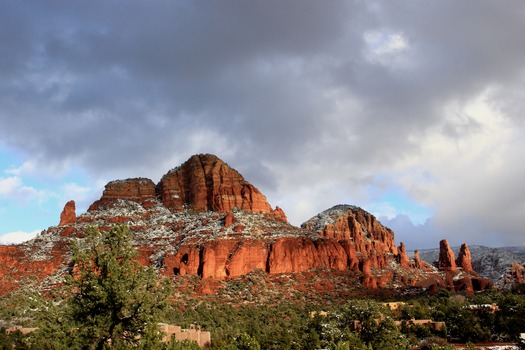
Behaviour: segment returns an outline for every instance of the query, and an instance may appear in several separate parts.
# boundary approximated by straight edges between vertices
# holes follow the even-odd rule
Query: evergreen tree
[[[72,242],[73,269],[66,282],[66,286],[71,295],[66,301],[62,312],[48,312],[49,319],[43,326],[37,341],[52,349],[72,348],[100,350],[105,349],[162,349],[158,327],[159,317],[167,305],[167,299],[170,294],[171,289],[166,279],[160,279],[152,267],[146,268],[142,267],[135,258],[136,253],[131,244],[131,233],[126,226],[119,226],[101,234],[97,229],[89,229],[84,239]]]

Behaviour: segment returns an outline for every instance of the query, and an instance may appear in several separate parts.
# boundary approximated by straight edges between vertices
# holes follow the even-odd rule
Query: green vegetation
[[[447,350],[454,349],[446,340],[457,342],[517,341],[520,332],[525,329],[525,321],[521,316],[525,310],[525,296],[508,292],[502,293],[493,291],[470,298],[452,295],[445,291],[429,298],[425,297],[407,302],[405,306],[393,311],[384,307],[381,302],[370,300],[350,300],[343,304],[322,307],[294,304],[235,306],[208,301],[197,303],[192,307],[182,307],[175,302],[169,305],[160,315],[163,322],[180,325],[186,328],[193,322],[212,332],[211,349],[348,349],[408,349],[414,345],[422,349]],[[90,349],[88,345],[76,346],[87,337],[87,332],[80,332],[78,336],[63,331],[62,318],[66,313],[57,311],[49,301],[41,300],[49,307],[44,311],[34,311],[33,317],[39,318],[42,331],[26,336],[15,333],[10,335],[0,332],[0,349],[43,349],[42,344],[47,344],[45,348],[52,349],[81,348]],[[198,349],[197,345],[189,342],[164,344],[155,343],[147,335],[143,337],[152,343],[129,343],[119,340],[122,345],[113,349]],[[446,322],[446,329],[434,330],[428,325],[409,325],[409,320],[415,318]],[[494,312],[484,307],[474,308],[469,305],[491,304],[498,303],[499,310]],[[75,320],[70,329],[81,325],[80,320]],[[394,320],[401,321],[401,325],[394,324]],[[67,317],[67,323],[73,321]]]
[[[96,229],[87,230],[84,240],[72,241],[72,272],[66,277],[63,298],[54,300],[32,297],[33,303],[39,305],[31,309],[40,329],[26,337],[27,348],[50,349],[160,349],[164,347],[158,329],[158,322],[168,304],[167,299],[171,292],[169,281],[160,278],[153,268],[142,268],[135,258],[136,254],[131,244],[130,233],[128,227],[120,226],[102,234]]]
[[[38,331],[24,335],[19,332],[9,334],[0,326],[0,349],[110,349],[193,350],[200,349],[195,343],[173,341],[167,344],[160,341],[158,322],[174,324],[187,328],[191,324],[198,324],[212,333],[212,343],[209,348],[230,350],[291,349],[381,350],[418,348],[448,350],[453,348],[447,341],[470,343],[489,341],[518,341],[518,334],[525,331],[525,295],[518,292],[500,292],[493,290],[468,298],[443,291],[431,297],[412,299],[393,312],[378,301],[367,299],[353,299],[337,305],[326,302],[324,306],[285,302],[253,303],[240,305],[224,304],[209,299],[196,301],[192,304],[167,301],[172,292],[169,282],[151,268],[143,268],[138,263],[130,243],[130,233],[126,227],[116,227],[105,234],[93,229],[86,233],[85,238],[72,245],[73,264],[63,290],[56,294],[44,297],[29,286],[0,299],[0,319],[11,324],[39,327]],[[446,327],[437,329],[428,324],[413,324],[412,319],[427,319],[446,323]],[[499,310],[479,305],[498,304]],[[259,282],[248,280],[249,285],[255,288]]]

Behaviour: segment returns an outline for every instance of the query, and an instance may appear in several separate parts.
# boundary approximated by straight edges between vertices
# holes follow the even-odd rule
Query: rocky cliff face
[[[500,278],[496,283],[498,287],[506,289],[512,289],[519,285],[525,284],[525,269],[521,264],[514,263],[507,267],[507,268]]]
[[[472,293],[477,290],[482,290],[490,287],[494,284],[488,279],[479,277],[472,269],[470,250],[465,242],[461,247],[457,259],[454,259],[454,253],[447,240],[442,240],[440,243],[440,247],[438,265],[438,270],[445,272],[445,285],[448,289],[468,293]],[[459,265],[461,269],[457,269]]]
[[[164,205],[173,212],[182,211],[187,208],[199,211],[205,211],[226,212],[235,208],[252,212],[271,212],[272,210],[265,197],[259,190],[245,180],[239,173],[215,156],[211,155],[198,155],[192,157],[181,166],[164,175],[156,188],[157,193]]]
[[[93,203],[89,208],[88,211],[100,210],[107,209],[114,205],[118,201],[123,200],[132,201],[141,204],[143,207],[148,208],[155,204],[156,200],[155,184],[150,179],[142,178],[136,178],[132,179],[111,181],[107,184],[101,198]]]
[[[394,240],[394,233],[388,228],[383,226],[373,215],[358,207],[347,205],[338,205],[321,213],[302,224],[301,227],[314,232],[324,237],[339,240],[350,240],[354,242],[357,251],[366,252],[374,251],[380,253],[386,253],[397,254],[397,249]]]
[[[434,278],[445,280],[446,276],[417,257],[411,262],[403,244],[396,248],[393,232],[382,225],[373,215],[356,206],[340,205],[323,212],[304,223],[301,228],[288,224],[285,213],[278,206],[274,211],[262,193],[221,160],[211,155],[197,155],[165,174],[156,186],[150,179],[141,178],[113,181],[107,184],[101,198],[91,205],[87,212],[76,216],[74,202],[66,203],[59,226],[50,228],[31,241],[17,246],[0,247],[0,277],[4,292],[16,287],[26,279],[35,277],[41,281],[41,288],[51,288],[69,268],[69,241],[82,238],[85,228],[97,225],[102,231],[119,224],[128,225],[134,234],[134,244],[142,264],[156,266],[162,273],[175,279],[181,276],[197,276],[204,282],[195,290],[204,293],[212,293],[219,287],[215,281],[229,280],[259,271],[270,276],[290,275],[299,278],[299,274],[315,272],[315,290],[323,292],[335,291],[342,285],[355,285],[355,279],[368,288],[386,287],[394,289],[420,285],[422,281]],[[454,259],[447,256],[442,265],[450,273]]]

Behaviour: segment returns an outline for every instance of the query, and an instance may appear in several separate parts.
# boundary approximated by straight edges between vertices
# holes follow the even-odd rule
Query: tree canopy
[[[61,312],[54,314],[54,322],[45,322],[40,336],[52,335],[52,338],[45,341],[52,348],[74,348],[100,350],[109,348],[114,349],[140,348],[149,349],[161,348],[158,327],[159,318],[167,305],[167,299],[171,291],[169,282],[158,275],[152,267],[142,267],[136,259],[136,253],[132,246],[130,230],[125,226],[117,226],[104,233],[95,228],[89,229],[83,239],[72,242],[72,270],[66,281],[66,287],[70,294]]]

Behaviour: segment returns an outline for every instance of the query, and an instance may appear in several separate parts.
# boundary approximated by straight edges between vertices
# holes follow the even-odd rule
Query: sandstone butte
[[[409,259],[404,244],[396,246],[393,232],[381,224],[373,215],[358,207],[347,205],[338,205],[319,214],[298,227],[289,224],[282,208],[272,208],[263,194],[227,164],[214,155],[194,155],[180,166],[166,173],[157,184],[145,178],[112,181],[107,184],[101,198],[93,203],[86,213],[76,216],[74,201],[65,204],[58,226],[50,227],[32,240],[18,245],[0,246],[0,292],[6,293],[29,281],[36,282],[43,289],[53,288],[71,268],[69,242],[74,239],[81,239],[84,231],[90,226],[96,226],[105,231],[115,225],[126,224],[132,230],[139,261],[144,265],[154,265],[164,274],[175,279],[179,276],[192,275],[199,276],[205,286],[215,285],[213,281],[229,280],[256,271],[262,271],[269,275],[291,275],[315,271],[320,291],[330,292],[336,288],[329,278],[334,275],[357,279],[364,288],[393,288],[418,287],[432,291],[442,288],[470,293],[487,287],[490,282],[478,277],[471,269],[467,245],[458,258],[458,269],[448,243],[442,241],[440,260],[437,268],[421,260],[416,252],[414,259]],[[218,288],[201,287],[197,292],[212,293]]]

